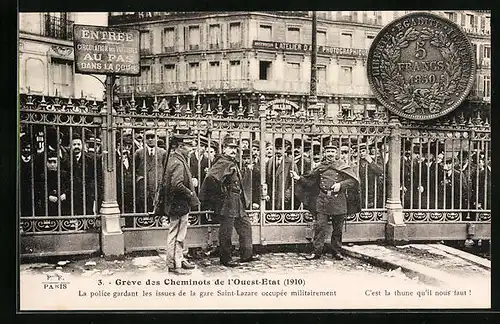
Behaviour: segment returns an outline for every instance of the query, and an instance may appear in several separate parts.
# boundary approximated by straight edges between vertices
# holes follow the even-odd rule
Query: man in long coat
[[[290,209],[291,205],[291,194],[292,180],[290,174],[291,170],[297,172],[297,168],[293,160],[289,155],[291,152],[291,143],[286,139],[283,151],[283,139],[277,138],[275,142],[275,156],[266,162],[266,181],[270,195],[270,200],[268,203],[268,208],[277,210],[284,209]]]
[[[359,150],[359,176],[360,180],[361,202],[362,208],[380,208],[383,203],[380,199],[380,195],[377,195],[378,191],[383,191],[382,183],[378,181],[378,178],[382,176],[383,172],[382,166],[377,163],[372,156],[368,154],[366,143],[361,143],[358,148]],[[375,197],[377,197],[377,205],[375,205]]]
[[[96,205],[96,194],[96,181],[101,179],[95,179],[95,161],[93,157],[83,149],[83,141],[79,133],[74,133],[72,138],[71,157],[72,161],[67,163],[70,167],[70,177],[72,173],[72,188],[70,182],[71,197],[74,215],[91,215],[98,212],[99,206]],[[62,171],[66,169],[61,166]]]
[[[296,181],[296,194],[303,203],[306,209],[309,210],[316,220],[314,226],[313,249],[312,253],[305,258],[309,260],[320,258],[323,253],[328,221],[331,217],[333,228],[331,239],[331,244],[333,251],[332,256],[337,260],[342,260],[341,250],[342,242],[342,229],[346,215],[360,212],[359,181],[358,175],[352,167],[342,159],[336,158],[338,149],[332,142],[325,144],[324,151],[325,159],[314,169],[310,173],[300,176],[295,172],[290,172]]]
[[[121,139],[117,139],[116,159],[117,199],[120,210],[123,214],[134,213],[133,207],[134,203],[133,198],[133,171],[132,158],[133,140],[131,135],[126,135]],[[133,217],[126,217],[125,220],[126,227],[133,227]]]
[[[189,155],[194,148],[194,137],[187,135],[174,135],[173,140],[176,144],[176,149],[168,159],[166,170],[161,186],[161,195],[164,207],[163,210],[165,215],[170,219],[168,236],[167,253],[167,264],[169,271],[178,274],[189,274],[186,270],[193,269],[194,265],[190,264],[183,256],[184,241],[187,233],[188,221],[189,212],[199,206],[199,201],[196,195],[188,160]]]
[[[234,267],[239,264],[231,260],[232,244],[231,239],[233,228],[236,229],[239,239],[240,258],[239,262],[248,262],[258,260],[257,256],[253,256],[252,245],[252,231],[250,219],[246,211],[251,201],[243,187],[242,183],[243,179],[236,156],[238,145],[236,138],[227,135],[223,141],[223,154],[215,158],[214,162],[202,184],[199,197],[202,203],[207,209],[212,210],[219,221],[220,225],[219,229],[220,261],[222,265],[229,267]]]
[[[153,129],[145,132],[145,145],[134,153],[136,180],[136,207],[138,212],[150,212],[153,208],[153,202],[158,186],[163,180],[162,178],[167,156],[167,151],[156,146],[156,135]]]

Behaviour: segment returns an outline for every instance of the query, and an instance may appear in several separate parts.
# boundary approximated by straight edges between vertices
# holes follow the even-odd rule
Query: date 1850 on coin
[[[460,28],[451,21],[429,13],[412,13],[394,21],[382,29],[371,45],[368,56],[368,77],[372,90],[379,101],[391,111],[400,116],[411,119],[420,120],[429,120],[448,114],[461,104],[472,88],[475,76],[475,68],[474,55],[470,41]]]

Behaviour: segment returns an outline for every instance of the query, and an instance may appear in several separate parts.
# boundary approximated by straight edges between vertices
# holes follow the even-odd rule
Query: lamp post
[[[311,66],[310,89],[310,93],[309,102],[312,104],[316,104],[318,100],[317,97],[317,15],[316,11],[312,11],[312,35]]]

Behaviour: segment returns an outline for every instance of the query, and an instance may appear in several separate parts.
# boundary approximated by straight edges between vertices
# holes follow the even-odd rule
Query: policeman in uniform
[[[341,253],[342,237],[342,228],[346,215],[355,213],[360,211],[359,180],[358,176],[352,167],[346,162],[338,157],[338,148],[331,141],[324,146],[324,160],[308,174],[300,176],[295,172],[291,171],[292,178],[297,181],[296,186],[296,195],[304,204],[305,208],[309,210],[316,220],[314,225],[313,252],[305,258],[311,260],[320,258],[323,252],[329,217],[332,219],[333,230],[331,238],[331,243],[333,251],[332,255],[335,260],[343,260]]]
[[[251,201],[242,185],[242,176],[238,161],[236,160],[238,144],[236,138],[228,135],[223,139],[223,154],[215,158],[214,162],[202,184],[199,197],[203,205],[209,209],[214,211],[215,216],[219,219],[220,226],[219,230],[220,260],[221,264],[228,267],[234,267],[239,264],[231,260],[232,245],[231,238],[234,227],[239,237],[240,258],[239,262],[246,262],[258,260],[257,256],[253,256],[252,247],[252,230],[250,220],[245,210],[250,205]]]

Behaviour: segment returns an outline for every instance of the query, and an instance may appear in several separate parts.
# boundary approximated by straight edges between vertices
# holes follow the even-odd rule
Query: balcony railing
[[[170,82],[139,84],[140,83],[124,84],[119,86],[118,92],[122,94],[128,94],[132,93],[139,94],[164,94],[191,93],[193,88],[196,88],[198,92],[215,92],[238,91],[255,91],[292,93],[306,95],[309,93],[310,85],[309,81],[263,80],[257,80],[236,79],[232,80],[214,80],[192,81]],[[347,95],[362,94],[369,95],[371,94],[369,86],[357,85],[337,85],[321,82],[317,84],[317,91],[319,95],[343,94]]]
[[[54,17],[56,16],[45,15],[44,29],[43,36],[66,40],[73,40],[73,26],[74,22],[70,20],[64,18]]]
[[[193,81],[171,82],[140,84],[137,83],[120,85],[117,92],[124,94],[134,93],[139,94],[158,94],[181,93],[187,92],[191,93],[193,88],[195,88],[200,92],[211,92],[234,91],[250,90],[252,82],[249,80],[238,79],[236,80],[215,80]]]

